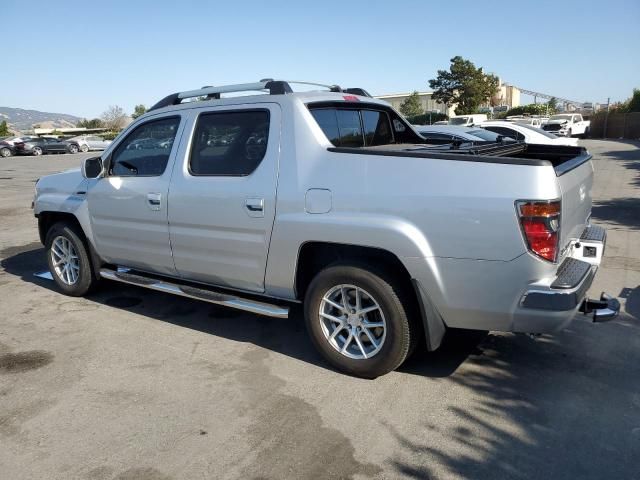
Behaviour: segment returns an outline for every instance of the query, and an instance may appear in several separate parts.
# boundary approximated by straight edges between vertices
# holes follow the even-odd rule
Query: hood
[[[49,193],[58,193],[75,194],[76,192],[86,190],[86,186],[87,180],[82,175],[80,168],[78,167],[59,173],[45,176],[40,178],[36,184],[36,190],[38,194]]]
[[[546,123],[549,124],[555,124],[560,125],[568,123],[568,120],[564,119],[556,119],[554,120],[550,120]]]

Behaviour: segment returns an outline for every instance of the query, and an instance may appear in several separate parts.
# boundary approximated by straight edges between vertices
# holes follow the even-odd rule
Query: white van
[[[462,115],[449,118],[449,125],[470,126],[485,122],[489,119],[486,114],[472,114],[468,115]]]

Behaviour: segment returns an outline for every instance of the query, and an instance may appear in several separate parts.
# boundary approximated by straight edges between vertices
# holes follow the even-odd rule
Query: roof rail
[[[332,92],[343,92],[342,88],[337,85],[329,85],[310,82],[298,81],[291,81],[275,80],[268,77],[257,82],[222,86],[205,86],[200,89],[170,94],[152,106],[149,110],[154,110],[168,106],[180,104],[183,100],[188,98],[205,97],[208,99],[220,99],[220,94],[225,93],[255,91],[267,92],[271,95],[276,95],[294,93],[290,84],[298,84],[316,86],[327,88]],[[352,94],[371,97],[364,89],[358,88],[345,89],[344,92]]]

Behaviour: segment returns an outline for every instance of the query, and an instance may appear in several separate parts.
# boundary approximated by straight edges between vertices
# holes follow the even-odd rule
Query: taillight
[[[551,262],[556,262],[558,251],[561,205],[560,201],[519,201],[515,203],[524,236],[530,250],[537,255]]]

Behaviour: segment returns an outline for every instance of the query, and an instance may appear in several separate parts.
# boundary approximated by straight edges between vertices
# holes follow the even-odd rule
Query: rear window
[[[469,134],[482,139],[482,140],[495,142],[497,140],[498,134],[495,133],[481,128],[478,129],[470,130],[465,133]]]
[[[384,145],[394,143],[394,139],[388,114],[382,111],[370,110],[327,108],[311,109],[312,115],[331,143],[337,147],[355,147]]]

